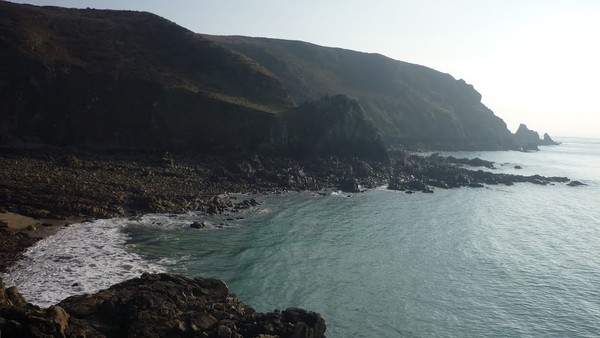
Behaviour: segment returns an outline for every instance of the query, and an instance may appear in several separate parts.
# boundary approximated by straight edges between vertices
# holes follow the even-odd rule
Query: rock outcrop
[[[520,124],[519,129],[515,132],[514,137],[521,150],[525,151],[534,150],[539,150],[538,145],[557,145],[560,143],[554,142],[546,132],[543,139],[541,139],[538,133],[534,131],[529,129],[525,124]]]
[[[545,133],[542,140],[541,145],[556,145],[560,144],[552,139],[548,133]]]
[[[379,133],[367,119],[359,103],[342,95],[337,95],[306,103],[294,109],[281,113],[281,123],[271,133],[270,144],[277,150],[285,154],[293,154],[303,157],[311,157],[315,154],[322,156],[335,155],[345,157],[356,157],[373,160],[382,161],[387,160],[387,154]]]
[[[445,189],[463,187],[479,188],[484,187],[484,184],[491,185],[511,185],[518,183],[526,182],[539,185],[548,185],[571,182],[568,177],[549,177],[538,175],[527,176],[499,173],[493,173],[488,171],[478,170],[471,170],[457,166],[457,164],[475,163],[478,165],[484,165],[493,166],[493,162],[477,160],[457,159],[452,159],[449,161],[444,157],[434,154],[428,157],[416,155],[411,155],[402,159],[404,169],[400,170],[395,170],[394,176],[389,180],[388,189],[393,190],[408,191],[406,192],[419,191],[427,193],[432,193],[432,187]]]
[[[15,232],[3,229],[0,229],[0,273],[6,272],[7,268],[23,257],[22,253],[25,249],[39,241],[40,238],[31,237],[27,233],[21,232]]]
[[[163,338],[174,337],[279,337],[316,338],[323,337],[326,329],[324,320],[319,314],[296,308],[268,313],[258,313],[249,306],[239,301],[234,294],[230,294],[224,282],[215,279],[195,278],[166,274],[145,274],[138,278],[126,281],[91,295],[72,296],[49,308],[41,308],[27,303],[14,287],[5,289],[0,280],[0,330],[2,338],[24,338],[77,337],[100,338],[127,337]]]
[[[514,136],[521,148],[521,149],[525,151],[530,150],[539,150],[538,146],[540,143],[540,138],[538,133],[532,130],[528,129],[525,124],[520,124],[518,130],[515,132]]]

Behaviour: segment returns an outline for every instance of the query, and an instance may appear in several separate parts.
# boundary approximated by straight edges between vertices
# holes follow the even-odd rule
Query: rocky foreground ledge
[[[98,338],[131,337],[257,337],[266,338],[283,337],[314,338],[323,337],[326,329],[324,320],[319,314],[296,308],[268,313],[258,313],[251,307],[239,301],[235,295],[230,293],[225,283],[217,279],[193,278],[169,274],[145,274],[138,278],[126,281],[92,295],[72,296],[49,308],[43,308],[27,303],[15,287],[5,288],[0,279],[0,338],[26,338],[75,337]]]

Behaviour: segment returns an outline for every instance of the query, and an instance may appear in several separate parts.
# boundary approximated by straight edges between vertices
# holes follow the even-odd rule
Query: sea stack
[[[545,133],[542,141],[542,145],[556,145],[560,144],[560,143],[553,140],[548,133]]]
[[[560,144],[553,140],[546,132],[543,137],[545,138],[541,139],[538,133],[534,131],[529,129],[525,124],[520,124],[519,129],[514,133],[514,138],[521,150],[526,151],[535,150],[539,150],[538,145],[555,145]]]

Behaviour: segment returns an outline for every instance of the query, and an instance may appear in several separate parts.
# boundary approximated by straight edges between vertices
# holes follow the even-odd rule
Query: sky
[[[382,54],[395,59],[423,65],[451,75],[473,85],[483,96],[482,102],[504,120],[513,133],[522,122],[542,135],[546,131],[552,136],[571,136],[600,137],[600,4],[597,0],[375,0],[368,1],[348,0],[312,0],[296,1],[274,0],[79,0],[27,0],[14,2],[67,7],[140,10],[155,13],[195,32],[219,35],[239,35],[300,40],[322,45]]]

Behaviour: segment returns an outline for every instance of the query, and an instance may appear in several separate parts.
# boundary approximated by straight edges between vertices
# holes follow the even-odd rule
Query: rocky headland
[[[0,145],[42,143],[62,146],[121,147],[170,150],[236,148],[251,149],[294,145],[294,142],[272,143],[289,130],[304,130],[285,123],[298,121],[294,113],[324,107],[322,97],[341,96],[351,99],[364,117],[353,114],[347,116],[358,122],[364,119],[379,133],[385,147],[403,147],[445,150],[517,150],[539,142],[509,131],[505,122],[481,102],[482,96],[473,86],[446,74],[427,67],[391,59],[381,55],[320,46],[305,42],[235,36],[228,37],[204,35],[192,32],[168,20],[146,12],[41,7],[14,4],[0,1],[0,62],[3,66],[0,81]],[[336,123],[328,123],[338,135],[352,135],[347,131],[335,131]]]

